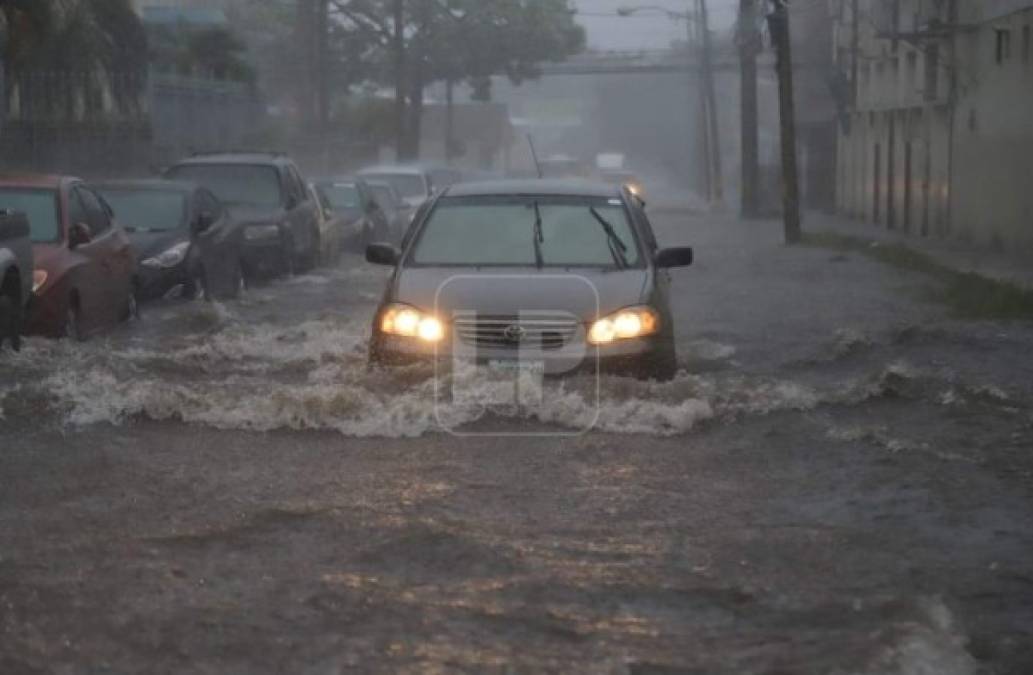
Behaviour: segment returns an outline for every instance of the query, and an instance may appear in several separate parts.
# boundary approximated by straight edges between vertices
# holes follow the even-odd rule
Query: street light
[[[694,30],[698,27],[701,41],[700,78],[703,91],[699,98],[703,126],[703,150],[707,195],[711,202],[719,204],[723,199],[722,175],[719,139],[719,131],[711,56],[710,36],[707,23],[706,0],[699,0],[699,12],[695,13],[691,11],[679,12],[663,6],[653,5],[617,8],[617,15],[621,17],[629,17],[639,12],[650,11],[664,14],[673,21],[686,20],[688,44],[690,50],[697,39]]]

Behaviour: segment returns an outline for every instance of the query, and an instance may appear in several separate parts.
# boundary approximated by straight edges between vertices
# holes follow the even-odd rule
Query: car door
[[[220,288],[228,288],[233,281],[239,256],[239,237],[226,211],[216,197],[208,189],[198,188],[193,194],[190,209],[190,225],[195,253],[202,263],[211,281]],[[203,215],[211,223],[206,229],[198,231],[197,226]]]
[[[287,193],[290,197],[292,207],[288,213],[287,218],[290,222],[295,244],[295,252],[306,254],[314,251],[315,247],[314,237],[318,229],[314,207],[306,189],[304,182],[293,165],[287,165],[285,171]]]
[[[84,333],[92,332],[105,325],[106,321],[105,315],[107,300],[105,294],[108,287],[108,273],[104,265],[105,242],[99,241],[94,237],[82,190],[78,185],[70,189],[68,195],[68,227],[84,226],[90,234],[90,241],[79,245],[71,252],[76,260],[71,276],[69,292],[78,296],[80,326]]]
[[[91,233],[90,246],[94,247],[100,268],[101,285],[97,290],[98,307],[95,316],[102,325],[118,323],[128,305],[128,296],[132,281],[133,266],[131,249],[128,239],[121,230],[113,221],[110,211],[96,194],[86,186],[81,185],[76,188],[86,212],[87,220]]]

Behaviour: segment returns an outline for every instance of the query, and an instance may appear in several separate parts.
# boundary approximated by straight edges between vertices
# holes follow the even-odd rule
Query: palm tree
[[[7,101],[19,74],[20,67],[33,51],[45,38],[51,29],[53,14],[53,3],[48,0],[0,0],[0,65],[4,72],[4,101]]]

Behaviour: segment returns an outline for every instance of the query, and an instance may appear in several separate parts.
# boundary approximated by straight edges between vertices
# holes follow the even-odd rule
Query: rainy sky
[[[674,40],[681,39],[686,30],[684,22],[675,22],[661,12],[651,8],[664,8],[679,12],[685,12],[695,0],[575,0],[579,10],[579,21],[586,27],[589,46],[594,49],[613,50],[664,49]],[[708,0],[712,24],[717,28],[730,26],[733,22],[737,6],[736,0]],[[616,15],[619,7],[638,7],[645,8],[633,17],[623,18]]]

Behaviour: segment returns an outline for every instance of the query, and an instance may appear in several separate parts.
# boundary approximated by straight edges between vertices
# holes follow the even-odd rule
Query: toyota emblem
[[[526,336],[527,330],[519,325],[511,325],[504,329],[503,335],[509,342],[517,343],[522,342]]]

